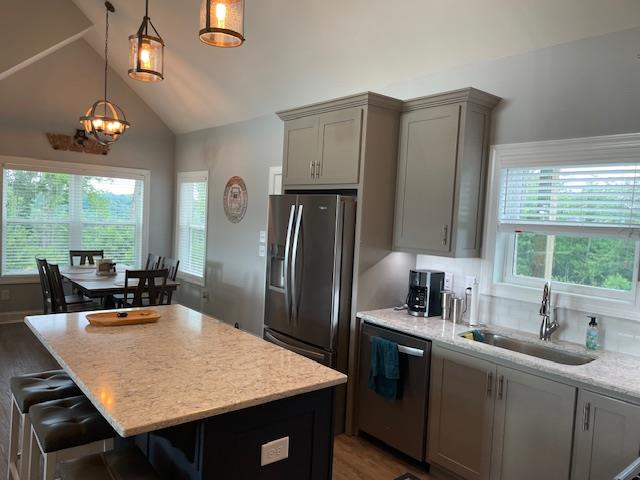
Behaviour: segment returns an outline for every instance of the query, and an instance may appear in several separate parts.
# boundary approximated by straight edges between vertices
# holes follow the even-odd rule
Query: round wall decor
[[[246,212],[248,200],[248,195],[246,186],[244,180],[238,176],[234,176],[229,179],[225,188],[223,198],[224,211],[229,221],[233,223],[239,223],[243,218]]]

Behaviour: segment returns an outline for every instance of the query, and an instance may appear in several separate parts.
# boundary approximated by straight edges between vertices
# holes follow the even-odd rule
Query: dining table
[[[119,294],[124,294],[125,284],[125,274],[126,270],[136,270],[132,268],[124,265],[117,265],[115,274],[105,275],[99,275],[97,274],[95,265],[78,265],[65,268],[60,274],[72,284],[73,288],[89,298],[94,298],[101,299],[104,308],[112,308],[115,306],[114,295]],[[168,279],[166,285],[171,291],[175,291],[180,284],[174,280]],[[129,282],[129,288],[137,286],[137,279],[131,279]]]

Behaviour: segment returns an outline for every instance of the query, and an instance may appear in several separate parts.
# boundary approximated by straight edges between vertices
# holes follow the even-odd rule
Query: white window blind
[[[138,267],[140,263],[142,245],[144,182],[143,178],[126,178],[45,171],[4,167],[3,172],[3,198],[2,275],[30,274],[36,271],[34,257],[45,257],[50,263],[69,264],[69,249],[104,250],[105,257],[127,266]]]
[[[580,166],[552,166],[519,168],[506,168],[502,170],[498,219],[501,227],[526,229],[544,226],[563,230],[580,229],[597,229],[608,234],[627,236],[637,233],[640,228],[640,164],[592,164]]]
[[[177,242],[177,254],[180,261],[179,269],[182,274],[199,282],[204,280],[206,257],[207,204],[208,172],[190,172],[178,174],[178,200],[177,213],[178,217]]]

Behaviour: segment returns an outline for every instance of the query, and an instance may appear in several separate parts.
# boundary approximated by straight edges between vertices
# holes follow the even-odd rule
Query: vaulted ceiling
[[[391,87],[409,79],[459,65],[516,54],[553,45],[634,27],[640,25],[640,3],[636,0],[443,0],[246,0],[246,44],[239,48],[226,50],[203,45],[198,38],[200,0],[150,0],[150,16],[167,44],[164,82],[151,85],[128,80],[137,93],[159,114],[174,132],[180,133],[243,120],[290,107],[365,90],[393,93]],[[112,0],[117,10],[111,21],[111,62],[117,73],[126,78],[128,55],[127,37],[136,31],[143,14],[145,0]],[[104,0],[73,0],[95,26],[85,37],[97,51],[102,53],[104,38]]]

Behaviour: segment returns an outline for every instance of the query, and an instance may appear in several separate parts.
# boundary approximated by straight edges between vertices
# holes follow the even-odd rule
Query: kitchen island
[[[121,438],[116,444],[134,443],[141,449],[164,478],[181,479],[273,479],[277,478],[330,479],[333,436],[333,407],[334,387],[345,382],[347,376],[181,305],[152,307],[162,315],[157,323],[114,327],[96,327],[89,325],[85,313],[58,314],[26,317],[25,322],[42,343],[79,386]]]

